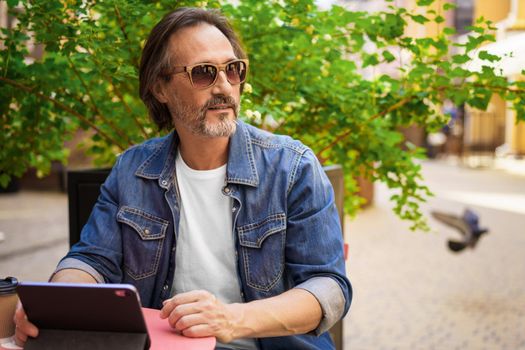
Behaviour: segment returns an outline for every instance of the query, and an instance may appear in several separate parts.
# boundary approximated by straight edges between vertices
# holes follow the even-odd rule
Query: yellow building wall
[[[438,14],[445,18],[445,22],[438,24],[434,22],[430,22],[423,25],[412,21],[408,23],[406,30],[408,36],[419,38],[420,37],[434,37],[446,27],[453,27],[454,17],[454,10],[443,11],[443,4],[453,2],[450,0],[434,0],[436,1],[427,8],[430,10],[434,10]],[[405,0],[404,6],[411,11],[417,8],[416,0]],[[421,8],[420,14],[431,18],[435,15],[428,14]]]
[[[525,122],[521,122],[513,128],[513,133],[512,138],[511,149],[514,153],[522,155],[525,155]]]
[[[525,20],[525,0],[519,0],[518,3],[518,20]]]
[[[496,147],[502,145],[505,141],[505,129],[506,107],[506,102],[498,95],[493,95],[493,96],[486,111],[482,111],[477,109],[469,108],[468,119],[465,124],[465,142],[467,146],[471,145],[488,147],[491,146]]]
[[[440,15],[445,18],[445,22],[438,24],[434,22],[430,22],[425,24],[426,35],[432,37],[437,37],[438,33],[442,31],[445,26],[452,26],[453,18],[453,10],[443,11],[443,5],[451,1],[443,0],[436,0],[430,7],[430,9],[436,11]]]
[[[487,111],[481,111],[474,109],[469,109],[470,119],[466,127],[467,138],[466,143],[498,146],[504,143],[510,144],[512,153],[525,154],[525,122],[518,124],[513,123],[510,133],[506,135],[505,129],[510,120],[506,117],[508,113],[513,113],[507,109],[506,102],[499,95],[494,95],[489,106]],[[482,16],[486,19],[490,20],[495,23],[499,22],[505,19],[509,16],[511,8],[511,0],[474,0],[474,19],[478,18]],[[436,0],[430,8],[434,10],[445,18],[446,22],[438,25],[435,23],[429,23],[422,25],[415,23],[410,23],[407,27],[407,35],[417,37],[430,36],[434,36],[445,26],[453,26],[454,12],[450,11],[443,12],[442,7],[445,2],[454,2],[449,0]],[[511,29],[525,29],[525,0],[518,0],[517,17],[516,24]],[[407,0],[404,5],[410,9],[416,8],[415,0]]]
[[[482,16],[486,19],[490,20],[494,22],[498,22],[506,18],[510,12],[511,0],[475,0],[474,7],[474,18],[476,19]]]
[[[509,144],[512,153],[517,154],[525,154],[525,122],[515,124],[515,112],[507,108],[505,103],[498,95],[492,99],[489,109],[495,119],[492,125],[498,130],[494,130],[492,137],[500,138],[500,128],[505,126],[510,127],[510,131],[505,139],[506,143]],[[511,0],[475,0],[475,5],[474,12],[475,18],[483,17],[496,23],[505,19],[510,15],[511,7]],[[516,20],[508,30],[521,30],[525,29],[525,0],[517,0],[516,16]],[[481,137],[486,139],[490,137],[490,133],[488,127],[482,127],[483,124],[487,125],[488,120],[475,116],[474,118],[478,120],[475,126],[483,130]],[[523,80],[523,76],[518,77],[514,77],[514,79]],[[508,114],[508,118],[504,116]]]
[[[516,30],[525,30],[525,0],[518,0],[518,3],[517,16],[516,23],[509,29]]]
[[[511,110],[507,112],[512,114],[512,121],[510,147],[511,145],[511,152],[516,154],[525,155],[525,121],[521,121],[520,123],[516,124],[516,112]],[[516,77],[516,80],[525,81],[525,76],[521,75],[522,76]]]

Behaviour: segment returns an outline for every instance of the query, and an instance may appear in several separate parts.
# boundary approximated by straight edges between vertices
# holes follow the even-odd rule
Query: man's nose
[[[221,70],[218,74],[217,80],[214,86],[213,85],[212,93],[215,95],[219,95],[221,94],[226,96],[230,96],[232,91],[232,86],[227,79],[227,77],[225,72]]]

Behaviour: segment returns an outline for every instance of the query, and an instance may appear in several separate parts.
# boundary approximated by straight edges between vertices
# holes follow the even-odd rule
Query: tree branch
[[[131,108],[125,100],[122,93],[119,88],[115,85],[110,77],[101,69],[100,73],[107,82],[112,86],[115,93],[119,99],[120,99],[126,110],[140,130],[145,138],[149,138],[149,135],[144,128],[144,127],[139,121],[136,116],[133,112]],[[104,65],[96,59],[96,55],[88,49],[87,50],[97,66],[103,67]]]
[[[2,81],[12,86],[19,88],[40,98],[41,99],[46,100],[52,103],[57,107],[73,115],[83,122],[87,124],[103,137],[110,142],[118,146],[122,150],[127,149],[116,140],[108,134],[103,131],[96,126],[93,122],[83,115],[77,112],[61,102],[55,99],[36,91],[32,88],[17,82],[8,78],[0,77],[0,81]]]
[[[119,28],[128,44],[128,49],[129,53],[134,65],[138,70],[139,64],[139,56],[136,55],[136,51],[131,50],[132,44],[129,39],[129,37],[125,29],[125,27],[126,27],[120,12],[116,4],[114,6],[115,13],[118,21]]]
[[[114,6],[115,14],[116,14],[119,26],[120,29],[126,41],[129,41],[128,36],[125,30],[125,26],[121,15],[119,10],[116,4]]]
[[[516,87],[488,86],[484,84],[463,82],[459,85],[447,87],[453,89],[461,89],[465,85],[470,85],[476,87],[484,87],[494,91],[507,92],[513,92],[523,94],[525,94],[525,89]],[[383,116],[395,110],[400,108],[412,100],[416,95],[410,95],[400,100],[386,109],[372,116],[369,120],[373,120]],[[317,155],[321,163],[325,163],[326,158],[321,155],[352,133],[352,130],[348,130],[339,135],[331,142],[320,150]],[[443,91],[446,87],[442,86],[435,88],[430,88],[428,89],[433,90]]]
[[[372,116],[369,120],[373,120],[385,115],[403,106],[409,102],[414,98],[414,94],[404,98],[400,100],[388,108]],[[321,155],[345,138],[353,132],[353,130],[348,130],[338,136],[331,142],[317,153],[317,155],[321,163],[324,163],[327,159]]]
[[[104,122],[108,124],[120,137],[124,139],[128,142],[129,146],[133,145],[133,143],[127,134],[126,134],[117,126],[109,119],[104,116],[100,111],[87,85],[69,56],[66,56],[69,63],[73,70],[73,71],[81,83],[93,106],[92,110],[95,112],[96,116],[100,118]]]

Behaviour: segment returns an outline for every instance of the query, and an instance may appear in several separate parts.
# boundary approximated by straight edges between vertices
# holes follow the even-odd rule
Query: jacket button
[[[238,209],[235,207],[234,207],[232,208],[232,212],[234,212]]]
[[[168,285],[164,285],[163,287],[163,291],[167,291],[168,289]]]
[[[144,232],[147,236],[148,235],[150,234],[150,230],[149,229],[145,229]]]
[[[164,186],[165,186],[169,183],[165,180],[164,180],[160,183]]]
[[[225,187],[224,186],[223,191],[228,194],[229,192],[230,194],[230,190],[229,187]]]

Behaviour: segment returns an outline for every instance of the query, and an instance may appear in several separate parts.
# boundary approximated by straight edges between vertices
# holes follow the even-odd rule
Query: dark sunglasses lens
[[[244,62],[240,61],[236,61],[229,63],[226,67],[226,73],[228,80],[231,84],[238,84],[244,82],[244,81],[246,77],[246,66]]]
[[[209,86],[213,83],[217,74],[217,68],[211,65],[201,65],[193,67],[191,71],[191,75],[194,87],[201,88]]]

